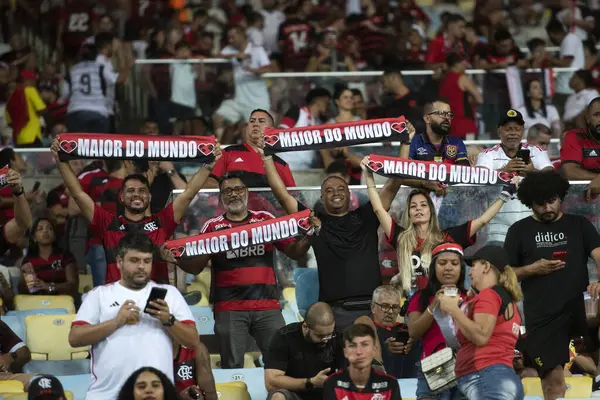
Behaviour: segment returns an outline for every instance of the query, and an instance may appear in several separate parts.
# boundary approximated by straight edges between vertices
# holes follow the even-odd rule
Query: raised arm
[[[283,207],[287,214],[292,214],[298,212],[298,201],[292,196],[288,192],[283,181],[279,175],[273,160],[271,156],[265,156],[263,150],[259,148],[259,153],[261,154],[267,178],[270,187],[281,206]]]
[[[402,185],[408,183],[402,179],[395,178],[393,179],[388,179],[384,186],[379,193],[383,207],[387,211],[390,207],[398,191]],[[409,142],[401,144],[399,152],[399,158],[408,159],[409,157],[410,146],[410,142],[414,138],[416,131],[413,125],[408,121],[406,120],[409,137]]]
[[[64,161],[60,161],[58,153],[59,153],[59,140],[57,137],[52,144],[51,149],[58,166],[66,188],[79,207],[81,213],[89,222],[93,222],[95,204],[91,197],[86,193],[84,191],[80,183],[68,162]]]
[[[479,217],[471,221],[470,228],[469,237],[472,237],[474,235],[491,221],[501,209],[506,202],[511,199],[512,195],[516,192],[516,186],[513,182],[505,185],[498,199],[496,199],[488,209]]]
[[[4,230],[5,237],[8,242],[14,244],[22,238],[24,237],[25,233],[32,225],[32,216],[29,204],[24,194],[21,177],[19,173],[13,169],[9,169],[7,176],[7,182],[11,187],[14,198],[14,215],[16,216],[5,225]]]
[[[379,193],[376,188],[372,171],[367,166],[370,160],[368,156],[365,156],[361,163],[361,168],[363,169],[363,173],[368,190],[369,199],[372,207],[386,236],[390,237],[392,231],[393,223],[392,218],[383,204]]]
[[[197,194],[203,187],[216,163],[222,156],[220,145],[217,140],[215,145],[215,149],[214,151],[215,157],[214,161],[209,164],[204,164],[196,174],[189,181],[183,193],[180,194],[173,202],[174,220],[179,223],[183,217],[186,209]]]

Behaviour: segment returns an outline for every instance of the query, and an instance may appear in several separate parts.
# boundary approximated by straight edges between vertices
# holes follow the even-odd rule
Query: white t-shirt
[[[265,43],[265,40],[263,35],[263,31],[255,27],[251,27],[247,29],[246,34],[248,41],[254,45],[255,46],[259,47],[263,47]]]
[[[195,109],[196,107],[196,94],[195,81],[197,75],[191,63],[177,63],[170,65],[171,81],[171,102]]]
[[[264,18],[264,27],[262,32],[264,40],[264,47],[268,54],[271,54],[277,52],[279,48],[278,42],[279,36],[279,30],[280,26],[285,20],[285,14],[278,10],[266,11],[268,10],[261,10],[260,12]]]
[[[560,57],[574,57],[569,67],[574,68],[576,70],[585,68],[585,58],[582,41],[578,36],[572,33],[567,33],[560,45]],[[573,92],[569,85],[569,81],[574,72],[562,72],[557,74],[556,81],[556,92],[562,94],[572,94]]]
[[[142,310],[140,323],[133,325],[125,325],[91,348],[91,362],[92,380],[85,400],[115,400],[121,387],[130,375],[141,367],[150,366],[160,370],[173,380],[173,352],[172,339],[158,320],[143,311],[152,288],[159,287],[167,289],[165,300],[168,304],[170,311],[179,322],[194,324],[194,319],[190,310],[183,297],[175,287],[168,285],[160,285],[150,281],[143,290],[136,291],[127,289],[118,282],[97,287],[88,293],[72,325],[98,324],[115,318],[125,301],[132,300]]]
[[[574,15],[574,19],[579,20],[594,21],[594,16],[588,16],[584,19],[582,15],[581,9],[578,7],[574,7],[574,9],[568,8],[563,9],[556,14],[556,19],[561,22],[566,30],[573,33],[582,40],[587,40],[588,34],[585,30],[581,28],[576,26],[572,27],[569,23],[570,18],[573,13]]]
[[[531,215],[531,210],[525,206],[517,198],[507,202],[489,224],[488,233],[488,241],[504,241],[508,228],[514,223]],[[485,167],[492,170],[499,170],[506,166],[511,159],[506,154],[500,144],[491,148],[483,150],[477,157],[476,166],[481,167]],[[546,151],[537,146],[526,143],[522,143],[521,148],[530,150],[530,156],[533,166],[537,170],[541,170],[547,167],[554,167]]]
[[[264,48],[255,46],[249,42],[243,53],[250,56],[241,62],[236,58],[232,59],[232,64],[234,73],[235,89],[235,102],[242,104],[254,104],[255,108],[270,109],[270,100],[266,82],[261,77],[246,70],[245,68],[258,69],[271,64],[270,60]],[[234,55],[240,53],[237,49],[231,46],[227,46],[222,50],[221,55],[226,56]]]
[[[312,168],[316,155],[316,151],[311,150],[287,152],[278,154],[280,158],[287,162],[292,171],[304,170]],[[302,107],[298,109],[299,113],[296,122],[293,126],[288,126],[285,120],[282,121],[279,126],[280,129],[287,129],[295,127],[305,127],[309,126],[320,125],[321,121],[313,117],[307,107]]]
[[[564,111],[563,120],[567,121],[572,119],[576,117],[585,110],[588,105],[592,100],[600,95],[597,90],[592,88],[589,88],[573,94],[568,97],[566,102]]]
[[[530,117],[527,110],[524,106],[519,108],[518,111],[522,114],[525,123],[524,128],[527,134],[528,129],[537,124],[542,124],[549,128],[552,128],[552,124],[556,122],[560,122],[560,116],[555,106],[549,104],[545,104],[546,117],[538,110],[534,111],[534,118]]]
[[[106,57],[102,54],[99,54],[96,59],[98,63],[104,66],[104,74],[109,78],[106,78],[106,102],[109,115],[114,115],[115,107],[115,86],[119,76],[119,73],[115,72],[111,60]]]
[[[61,88],[61,99],[70,98],[67,113],[70,114],[79,111],[88,111],[95,112],[108,118],[109,112],[106,97],[109,87],[115,85],[118,74],[110,73],[106,66],[96,61],[82,61],[71,67],[66,78],[63,82]]]

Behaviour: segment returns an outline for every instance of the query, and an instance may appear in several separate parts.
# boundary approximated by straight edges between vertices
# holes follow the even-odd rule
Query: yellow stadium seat
[[[210,354],[211,366],[214,369],[221,369],[221,358],[219,354]],[[254,362],[254,358],[251,354],[247,353],[244,356],[244,367],[242,368],[256,368],[256,366]]]
[[[24,392],[24,385],[22,382],[15,380],[8,380],[4,381],[0,381],[0,393],[20,393]]]
[[[210,268],[205,268],[201,273],[197,275],[195,280],[191,284],[187,286],[187,292],[198,291],[202,293],[202,297],[199,303],[196,304],[196,306],[209,306],[209,299],[211,279],[211,272]]]
[[[236,384],[224,383],[222,384],[216,384],[217,395],[219,399],[236,400],[250,400],[251,398],[249,393],[246,388],[240,386]]]
[[[286,307],[291,309],[290,305],[296,303],[296,300],[295,287],[287,287],[289,288],[284,288],[282,293],[283,297],[287,302]]]
[[[28,394],[26,393],[12,394],[8,393],[6,394],[0,393],[0,397],[3,397],[7,400],[28,400]],[[67,400],[75,400],[74,393],[68,390],[65,390],[65,393]]]
[[[75,348],[71,347],[68,342],[68,337],[72,322],[75,318],[75,314],[69,314],[67,315],[33,315],[25,317],[26,342],[31,352],[32,360],[66,360],[85,359],[88,355],[88,347]]]
[[[93,283],[92,275],[88,274],[80,274],[79,277],[79,293],[83,294],[93,289],[94,286]]]
[[[575,376],[573,377],[566,377],[565,379],[567,386],[567,390],[564,398],[571,398],[578,399],[591,397],[592,387],[592,378],[585,376]],[[525,394],[525,396],[538,396],[544,398],[543,394],[541,382],[540,378],[522,378]]]
[[[298,321],[302,322],[304,319],[300,313],[300,312],[297,313]]]
[[[15,310],[19,311],[45,308],[48,309],[62,308],[66,309],[68,313],[73,314],[76,312],[73,298],[67,295],[16,295],[14,299]]]

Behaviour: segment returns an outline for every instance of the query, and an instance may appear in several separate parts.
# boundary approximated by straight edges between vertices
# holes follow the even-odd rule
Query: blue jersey
[[[459,138],[445,135],[439,148],[431,142],[426,134],[415,135],[411,142],[409,154],[409,158],[415,160],[441,162],[452,164],[469,165],[465,143]]]

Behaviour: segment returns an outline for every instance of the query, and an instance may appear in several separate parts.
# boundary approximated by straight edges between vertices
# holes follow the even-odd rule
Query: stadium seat
[[[195,320],[197,330],[200,335],[214,335],[214,324],[215,324],[213,311],[210,307],[206,306],[197,306],[190,306],[190,310],[191,310]]]
[[[28,400],[28,396],[27,393],[19,393],[17,394],[10,394],[6,396],[4,396],[4,399],[9,400]],[[74,393],[68,390],[65,390],[66,399],[69,400],[75,400]],[[1,397],[3,395],[1,394],[0,394]]]
[[[88,355],[87,347],[73,348],[68,344],[68,337],[72,321],[76,316],[73,314],[59,316],[43,315],[33,315],[25,317],[26,342],[31,352],[32,360],[77,360],[86,359]]]
[[[264,382],[264,368],[251,368],[249,369],[216,369],[212,371],[215,378],[216,383],[242,382],[246,384],[249,392],[252,399],[257,400],[267,399],[267,393]]]
[[[93,289],[93,282],[92,275],[88,274],[80,274],[79,277],[79,293],[83,294]]]
[[[8,315],[3,317],[2,315],[1,320],[8,325],[8,326],[20,339],[24,341],[26,340],[24,327],[23,320],[16,316]]]
[[[41,309],[62,308],[66,309],[68,313],[75,314],[75,307],[73,297],[66,295],[16,295],[14,299],[15,310],[20,311],[24,310]]]
[[[293,270],[292,274],[294,282],[297,283],[299,277],[306,272],[310,270],[310,268],[300,267],[293,269]]]
[[[295,290],[297,304],[299,313],[303,316],[310,305],[318,301],[319,291],[318,270],[306,268],[308,270],[299,276],[296,282],[296,292]]]
[[[592,378],[585,376],[573,376],[571,377],[566,377],[565,381],[567,385],[566,398],[568,399],[583,398],[590,398],[592,390]],[[541,382],[540,378],[524,378],[522,380],[525,393],[526,396],[538,396],[543,398],[543,394]]]
[[[297,322],[299,322],[297,313],[292,310],[293,309],[287,308],[282,309],[282,314],[284,318],[285,322],[286,325]]]
[[[75,399],[79,400],[85,398],[87,392],[90,385],[92,379],[92,375],[88,372],[87,374],[64,376],[62,375],[56,376],[61,382],[64,389],[73,392]]]
[[[216,384],[216,388],[218,397],[223,399],[232,400],[250,400],[251,398],[246,386],[246,385],[241,382],[236,382],[232,383],[224,383]],[[240,383],[243,385],[242,387]]]
[[[196,306],[208,306],[209,304],[210,285],[211,279],[211,270],[206,268],[201,272],[201,273],[197,275],[195,280],[191,284],[187,286],[187,291],[190,292],[194,291],[198,291],[202,293],[202,297],[200,301]]]
[[[283,289],[282,294],[284,301],[285,299],[286,307],[289,308],[293,309],[295,308],[296,300],[295,287],[288,287]]]
[[[254,357],[251,354],[247,353],[244,356],[244,368],[247,369],[256,368],[254,361]],[[218,354],[210,354],[211,366],[214,369],[221,369],[221,356]]]
[[[15,380],[8,380],[4,381],[0,381],[0,393],[20,393],[24,392],[24,385],[22,382]]]
[[[41,309],[34,309],[17,311],[13,310],[7,312],[7,316],[13,316],[18,318],[23,321],[27,316],[34,315],[62,315],[69,314],[66,308],[49,308],[47,309],[43,308]]]

